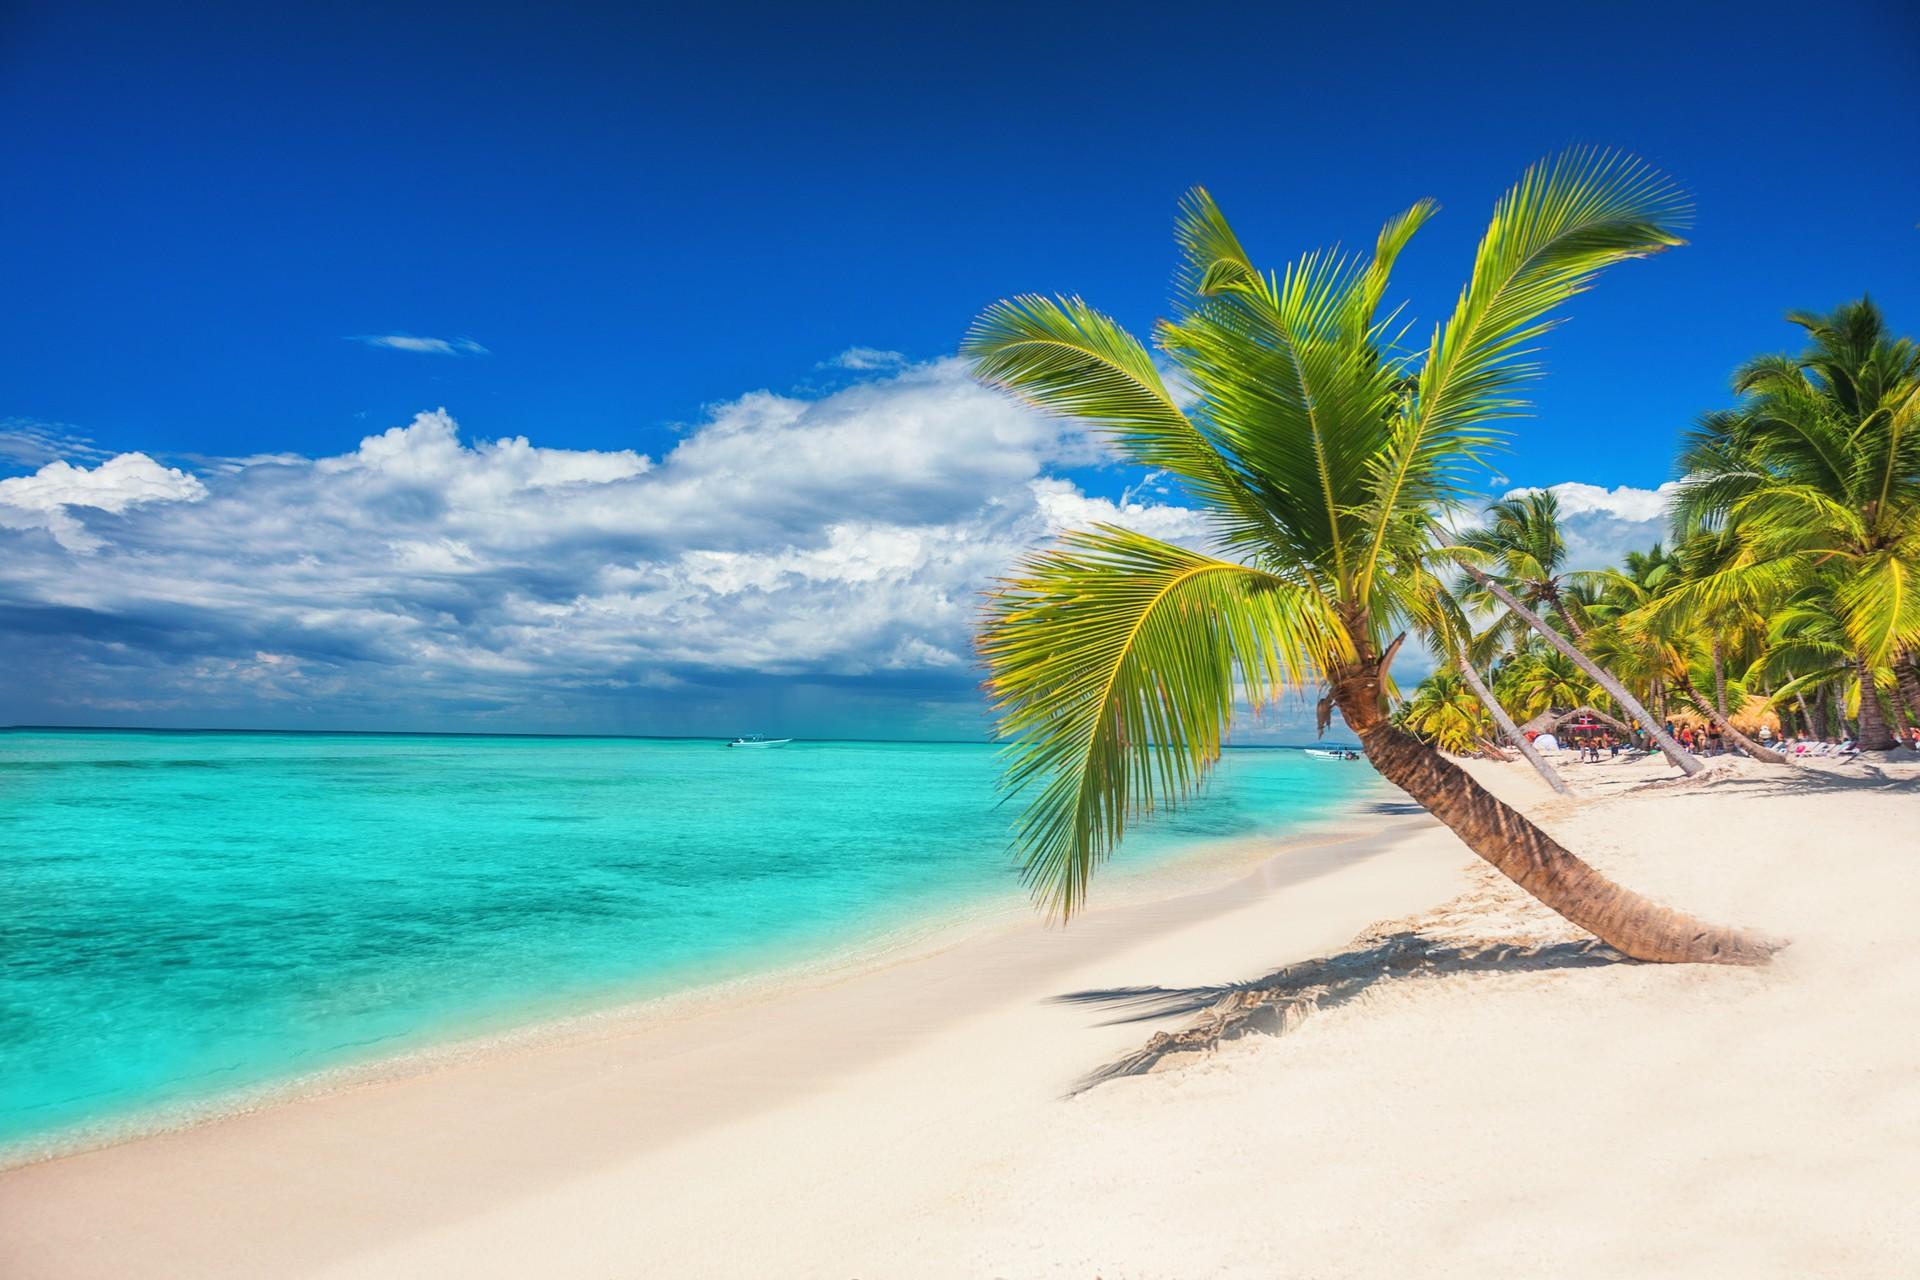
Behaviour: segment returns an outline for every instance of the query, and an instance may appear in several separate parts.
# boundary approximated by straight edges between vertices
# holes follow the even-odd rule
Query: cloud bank
[[[524,437],[469,440],[444,408],[366,437],[347,453],[195,459],[176,467],[139,452],[108,456],[66,430],[11,423],[14,467],[35,469],[0,481],[0,654],[12,678],[0,687],[0,722],[714,733],[753,730],[843,735],[980,736],[987,728],[971,643],[985,587],[1058,531],[1106,520],[1171,540],[1203,545],[1206,523],[1151,473],[1110,499],[1087,492],[1070,473],[1105,456],[1075,425],[1035,414],[969,381],[957,359],[910,366],[858,348],[839,360],[868,379],[818,397],[755,392],[714,407],[665,454],[544,447]],[[1666,490],[1558,484],[1574,567],[1594,567],[1662,536]],[[1309,709],[1290,703],[1241,739],[1311,737]]]
[[[775,727],[718,720],[756,706],[801,718],[897,724],[903,732],[978,734],[982,724],[970,643],[984,586],[1059,528],[1103,519],[1190,541],[1205,533],[1195,512],[1131,492],[1117,502],[1091,496],[1056,472],[1098,456],[1081,432],[978,387],[950,360],[912,367],[811,400],[758,391],[717,407],[664,455],[541,447],[524,438],[466,441],[446,410],[427,411],[336,456],[210,460],[197,476],[130,453],[82,467],[58,461],[0,483],[0,654],[32,678],[14,681],[7,720],[609,729],[678,732]]]

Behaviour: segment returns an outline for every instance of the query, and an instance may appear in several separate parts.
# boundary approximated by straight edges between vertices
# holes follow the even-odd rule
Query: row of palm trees
[[[1734,377],[1737,406],[1705,415],[1684,442],[1672,515],[1674,545],[1627,555],[1621,565],[1594,572],[1568,572],[1556,501],[1550,491],[1521,494],[1496,503],[1453,550],[1465,566],[1460,603],[1492,622],[1445,653],[1441,667],[1398,710],[1400,724],[1447,751],[1482,750],[1499,737],[1497,701],[1524,719],[1549,706],[1606,705],[1652,730],[1675,711],[1703,716],[1738,750],[1773,764],[1784,758],[1743,734],[1733,721],[1758,695],[1787,732],[1854,739],[1863,751],[1893,749],[1920,719],[1920,346],[1890,334],[1879,311],[1865,298],[1826,315],[1793,313],[1809,342],[1799,356],[1766,356],[1748,363]],[[1466,660],[1499,663],[1488,699],[1472,695]],[[1522,623],[1525,613],[1544,618],[1553,636]],[[1589,659],[1576,676],[1570,649]]]
[[[1502,873],[1566,918],[1636,959],[1757,963],[1772,944],[1662,906],[1607,879],[1428,743],[1393,722],[1391,664],[1409,636],[1436,648],[1470,681],[1473,609],[1449,587],[1460,572],[1644,724],[1680,768],[1699,769],[1625,686],[1572,641],[1579,621],[1555,629],[1506,585],[1508,565],[1447,533],[1442,517],[1460,508],[1539,369],[1532,355],[1563,309],[1609,266],[1678,246],[1689,202],[1666,177],[1627,156],[1578,148],[1533,165],[1497,202],[1451,314],[1422,335],[1385,300],[1395,259],[1438,208],[1425,199],[1386,221],[1369,254],[1309,252],[1277,272],[1258,268],[1213,199],[1198,188],[1184,200],[1175,230],[1180,253],[1173,315],[1155,325],[1153,350],[1078,297],[1018,296],[987,309],[962,347],[979,377],[1041,408],[1090,423],[1128,460],[1173,476],[1211,523],[1210,555],[1109,525],[1077,532],[1029,559],[992,595],[979,646],[1010,753],[1007,783],[1029,797],[1017,834],[1035,895],[1065,917],[1083,906],[1092,875],[1135,819],[1187,795],[1216,760],[1239,708],[1270,702],[1289,688],[1318,691],[1322,725],[1338,710],[1374,765]],[[1726,572],[1754,579],[1781,540],[1748,527],[1786,501],[1731,493],[1712,529],[1727,546]],[[1787,550],[1814,573],[1831,571],[1811,544]],[[1877,534],[1857,540],[1863,565],[1879,565]],[[1686,604],[1706,608],[1740,595],[1730,585]]]

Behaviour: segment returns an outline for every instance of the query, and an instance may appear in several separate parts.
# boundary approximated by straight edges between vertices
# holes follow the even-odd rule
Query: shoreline
[[[991,1104],[1046,1107],[1088,1071],[1145,1039],[1151,1031],[1056,1001],[1080,987],[1193,972],[1214,981],[1323,952],[1378,919],[1427,904],[1457,882],[1463,852],[1457,846],[1409,852],[1433,820],[1381,812],[1368,830],[1283,850],[1215,886],[1166,898],[1104,904],[1063,932],[1032,921],[862,970],[670,1018],[604,1027],[594,1034],[486,1052],[426,1071],[317,1094],[175,1130],[0,1171],[0,1270],[20,1279],[125,1275],[119,1242],[136,1242],[146,1275],[306,1275],[539,1198],[543,1189],[688,1151],[871,1078],[907,1082],[910,1099],[934,1087],[911,1062],[929,1055]],[[270,1222],[273,1232],[223,1230],[218,1224]]]
[[[188,1100],[150,1105],[0,1145],[0,1173],[179,1133],[361,1088],[410,1080],[499,1055],[555,1048],[666,1027],[710,1014],[724,1013],[927,958],[1027,928],[1037,919],[1025,898],[1014,901],[975,900],[921,914],[881,928],[848,946],[828,951],[785,955],[761,967],[725,976],[702,976],[658,993],[618,998],[564,1011],[535,1008],[479,1015],[417,1033],[417,1041],[399,1049]],[[1101,888],[1101,909],[1110,911],[1221,891],[1292,853],[1369,838],[1421,819],[1381,811],[1399,791],[1372,774],[1371,785],[1330,812],[1315,816],[1285,836],[1237,836],[1196,840],[1138,868],[1114,868]]]
[[[1520,1275],[1882,1276],[1911,1275],[1920,1249],[1905,1190],[1920,1179],[1920,1035],[1902,1015],[1920,973],[1908,904],[1920,890],[1920,861],[1886,834],[1912,826],[1920,768],[1773,769],[1736,760],[1685,782],[1646,760],[1577,770],[1575,795],[1556,799],[1529,770],[1469,760],[1472,776],[1620,884],[1709,919],[1791,938],[1789,948],[1763,969],[1624,963],[1500,876],[1431,818],[1379,822],[1372,835],[1271,856],[1252,872],[1195,894],[1097,908],[1065,932],[1028,926],[665,1024],[509,1052],[0,1174],[0,1273],[12,1280],[277,1276],[348,1280],[630,1276],[946,1277]],[[1169,1030],[1194,1030],[1148,1071],[1075,1088]],[[1226,1019],[1267,993],[1284,1000],[1282,1034],[1234,1035]],[[1339,982],[1286,967],[1312,957],[1335,957]]]

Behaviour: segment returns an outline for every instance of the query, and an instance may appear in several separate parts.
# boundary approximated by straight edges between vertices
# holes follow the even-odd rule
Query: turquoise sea
[[[45,1143],[66,1132],[116,1124],[455,1038],[829,956],[935,920],[1025,900],[1007,851],[1013,808],[996,804],[997,750],[986,745],[805,742],[774,750],[730,750],[713,741],[501,737],[29,731],[0,731],[0,1144]],[[1114,869],[1150,868],[1215,839],[1292,833],[1379,789],[1371,768],[1316,762],[1293,750],[1234,750],[1194,806],[1158,820],[1122,848]]]

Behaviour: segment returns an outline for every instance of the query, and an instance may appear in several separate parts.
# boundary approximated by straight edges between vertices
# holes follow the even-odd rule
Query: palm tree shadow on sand
[[[1054,1003],[1105,1006],[1116,1013],[1100,1025],[1135,1023],[1199,1014],[1192,1026],[1155,1035],[1142,1049],[1085,1075],[1069,1093],[1077,1094],[1109,1080],[1146,1073],[1198,1058],[1224,1042],[1252,1034],[1285,1035],[1316,1012],[1348,1004],[1379,984],[1411,978],[1466,973],[1518,973],[1639,963],[1595,939],[1535,946],[1509,943],[1447,944],[1410,930],[1373,938],[1351,950],[1290,965],[1250,982],[1184,988],[1136,987],[1076,991],[1051,998]]]

